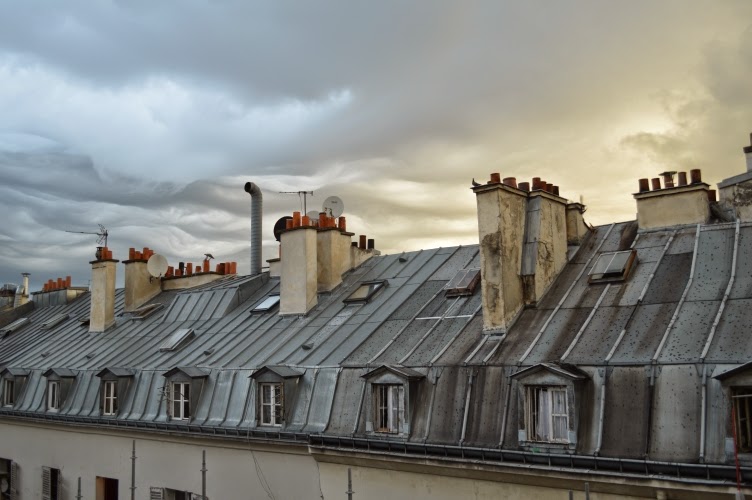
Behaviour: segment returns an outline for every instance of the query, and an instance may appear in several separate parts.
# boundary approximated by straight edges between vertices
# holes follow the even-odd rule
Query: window
[[[42,500],[60,500],[62,497],[61,471],[59,469],[47,467],[42,467]]]
[[[47,387],[47,407],[48,411],[58,411],[60,408],[60,383],[57,381],[49,381]]]
[[[277,426],[281,426],[283,421],[283,413],[284,409],[283,400],[283,384],[279,383],[260,383],[261,407],[261,425]]]
[[[19,472],[17,463],[11,460],[0,458],[0,500],[14,500],[18,498],[19,490],[19,482],[18,480]]]
[[[175,490],[170,488],[152,487],[151,486],[149,500],[191,500],[201,498],[201,495],[196,495],[190,492]]]
[[[185,420],[190,419],[190,382],[173,382],[171,388],[172,410],[172,418],[176,420]]]
[[[454,277],[447,284],[444,288],[447,297],[455,297],[459,296],[472,295],[480,280],[480,269],[465,269],[458,271]]]
[[[255,306],[249,313],[257,313],[266,312],[278,306],[280,301],[280,297],[279,293],[274,295],[269,295]]]
[[[118,500],[119,483],[118,479],[96,476],[96,500]]]
[[[15,381],[12,379],[3,379],[3,406],[13,406],[15,402],[15,396],[14,392],[15,386]]]
[[[172,334],[168,339],[163,342],[159,349],[161,351],[172,351],[177,349],[183,346],[187,343],[194,338],[194,329],[179,329]]]
[[[359,287],[344,300],[345,303],[364,303],[369,301],[378,291],[382,289],[387,282],[386,280],[378,280],[374,281],[369,281],[361,283]]]
[[[104,381],[103,408],[103,414],[110,416],[117,414],[117,382],[113,381]]]
[[[736,427],[736,443],[738,451],[744,453],[752,452],[752,388],[746,387],[732,388],[733,409],[735,418],[733,423]]]
[[[374,386],[373,390],[374,396],[374,407],[375,411],[374,420],[376,432],[391,433],[398,433],[400,426],[400,385],[389,385],[379,384]]]
[[[562,443],[569,443],[569,420],[567,406],[567,391],[565,387],[528,386],[527,390],[526,413],[526,425],[528,440],[532,441]]]
[[[626,279],[636,259],[636,250],[629,250],[627,251],[613,252],[605,253],[600,255],[589,273],[589,283],[603,282],[622,281]]]

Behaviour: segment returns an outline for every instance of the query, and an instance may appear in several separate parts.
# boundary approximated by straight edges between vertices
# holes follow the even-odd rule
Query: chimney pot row
[[[674,183],[673,176],[669,173],[662,174],[664,178],[664,188],[671,188],[677,186],[679,187],[688,185],[687,180],[687,172],[678,172],[677,184]],[[702,183],[701,169],[692,169],[690,172],[690,184],[695,184]],[[660,177],[651,178],[651,187],[653,191],[661,190],[662,189]],[[641,193],[649,191],[647,183],[648,183],[648,179],[644,178],[639,180],[639,192]]]
[[[62,289],[69,288],[71,287],[71,276],[67,276],[64,278],[59,277],[54,280],[50,278],[43,286],[42,291],[45,292]]]
[[[678,175],[678,186],[686,186],[687,184],[687,176],[686,172],[679,172]]]
[[[515,177],[508,177],[503,179],[502,184],[516,188],[517,188],[517,182]]]

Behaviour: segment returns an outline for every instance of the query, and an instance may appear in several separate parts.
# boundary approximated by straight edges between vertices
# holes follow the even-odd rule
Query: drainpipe
[[[655,365],[651,365],[650,381],[649,390],[649,396],[647,416],[647,423],[645,445],[645,451],[644,456],[647,460],[649,453],[651,436],[651,432],[652,414],[654,394],[655,372]]]
[[[707,401],[706,397],[707,393],[707,365],[703,363],[701,398],[701,426],[700,445],[699,462],[704,464],[705,460],[704,454],[705,456],[706,424]]]
[[[472,393],[473,381],[475,374],[473,370],[468,376],[468,385],[466,395],[464,413],[461,435],[460,442],[460,446],[464,443],[466,431],[469,409],[471,394]]]
[[[507,373],[507,389],[505,397],[505,405],[503,414],[503,418],[501,428],[501,434],[499,444],[499,448],[503,448],[505,440],[505,436],[510,403],[511,385],[512,381],[511,376],[511,371]]]
[[[599,421],[597,441],[597,446],[594,455],[599,456],[602,444],[604,421],[606,391],[606,389],[608,374],[608,367],[606,367],[604,373],[601,389],[601,402],[599,412]]]
[[[250,275],[254,276],[261,273],[262,225],[262,194],[260,188],[255,184],[251,182],[246,182],[244,190],[251,195],[251,242]]]

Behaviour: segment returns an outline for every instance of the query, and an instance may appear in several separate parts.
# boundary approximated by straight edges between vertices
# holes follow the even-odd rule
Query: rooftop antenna
[[[337,218],[343,214],[344,210],[344,204],[342,200],[337,196],[329,196],[324,202],[322,206],[322,211],[331,217]]]
[[[164,276],[168,268],[168,263],[167,259],[163,256],[159,254],[153,254],[147,262],[147,270],[150,275],[149,280],[151,284],[154,278],[159,279]]]
[[[313,191],[292,191],[290,192],[279,192],[279,194],[297,194],[301,199],[303,208],[302,213],[306,214],[307,212],[307,195],[309,195],[313,196]]]
[[[100,231],[96,232],[76,231],[64,230],[64,232],[79,234],[85,234],[96,235],[98,236],[97,243],[100,247],[101,246],[107,247],[108,231],[102,224],[98,224]]]

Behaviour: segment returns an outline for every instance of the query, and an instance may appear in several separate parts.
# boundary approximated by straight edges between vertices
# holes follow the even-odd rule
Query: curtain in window
[[[544,441],[550,440],[551,433],[549,417],[550,413],[550,408],[549,391],[546,389],[541,389],[538,394],[538,406],[537,410],[538,416],[537,424],[535,429],[537,440]]]
[[[552,408],[553,440],[568,440],[568,423],[566,401],[566,390],[560,389],[551,390],[552,400]]]

